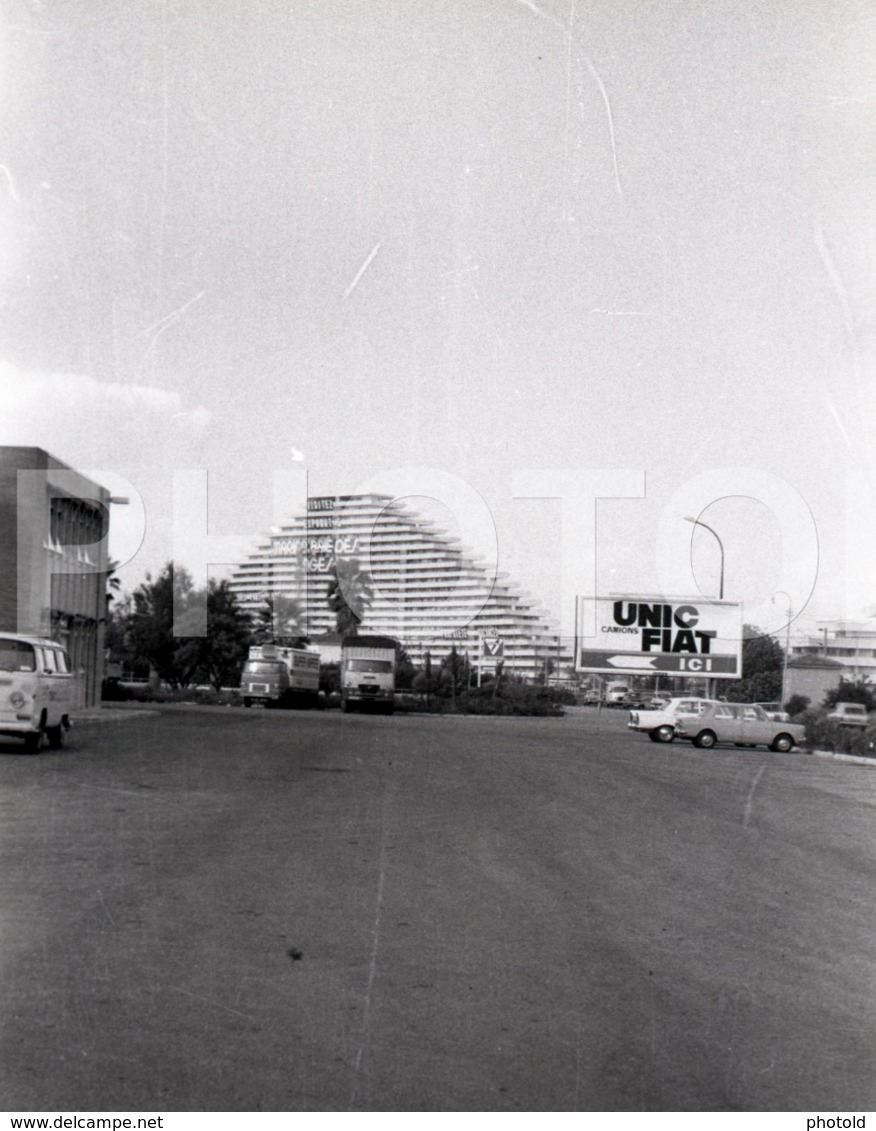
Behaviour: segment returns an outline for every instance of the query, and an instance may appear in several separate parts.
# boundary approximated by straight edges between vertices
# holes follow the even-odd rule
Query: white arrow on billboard
[[[618,655],[607,658],[607,663],[615,667],[632,668],[645,670],[653,668],[656,657],[651,657],[632,654],[626,655]]]

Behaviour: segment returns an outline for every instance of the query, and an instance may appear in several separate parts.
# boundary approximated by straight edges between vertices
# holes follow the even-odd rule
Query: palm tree
[[[304,614],[301,604],[296,598],[280,593],[269,593],[256,613],[256,623],[254,627],[254,637],[261,643],[273,643],[286,647],[300,647],[310,642],[301,632],[301,624]]]
[[[360,565],[356,558],[336,559],[331,572],[327,596],[328,607],[335,613],[337,633],[342,637],[357,634],[358,626],[362,622],[368,605],[372,599],[374,590],[372,578]]]

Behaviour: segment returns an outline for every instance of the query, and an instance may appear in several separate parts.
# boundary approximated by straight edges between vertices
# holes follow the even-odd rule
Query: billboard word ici
[[[741,604],[697,598],[635,597],[587,598],[578,598],[576,666],[578,671],[604,673],[671,673],[734,679],[741,678],[742,617]]]

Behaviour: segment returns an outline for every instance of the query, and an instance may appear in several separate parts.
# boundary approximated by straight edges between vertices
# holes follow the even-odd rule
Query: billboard
[[[577,604],[576,670],[583,672],[637,674],[659,673],[732,679],[741,678],[742,610],[739,603],[696,598],[626,596],[602,598],[578,597]]]

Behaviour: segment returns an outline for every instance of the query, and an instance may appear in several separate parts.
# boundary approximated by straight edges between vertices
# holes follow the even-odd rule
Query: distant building
[[[811,708],[819,708],[827,693],[837,687],[842,676],[842,665],[836,661],[819,655],[799,655],[789,660],[786,669],[785,701],[796,695],[803,696],[809,699]]]
[[[506,669],[534,679],[572,664],[572,655],[564,651],[545,614],[501,575],[493,579],[479,558],[452,536],[409,506],[378,494],[309,498],[307,512],[272,532],[233,573],[229,584],[243,606],[256,611],[269,599],[282,596],[294,601],[301,613],[297,628],[317,646],[327,633],[326,652],[338,652],[335,616],[326,603],[334,568],[358,565],[372,582],[373,594],[363,607],[362,631],[393,637],[402,643],[414,663],[421,664],[427,651],[439,659],[456,647],[474,662],[480,650],[489,651],[483,670],[492,670],[500,657]]]
[[[51,638],[65,645],[74,669],[85,671],[86,702],[91,705],[99,700],[102,679],[107,559],[105,538],[109,521],[109,492],[41,449],[33,447],[0,447],[0,630],[25,632]]]
[[[810,635],[794,637],[790,651],[792,660],[801,657],[819,657],[835,662],[839,665],[841,679],[853,681],[865,678],[876,684],[876,616],[861,621],[837,620],[818,622],[818,632]]]

